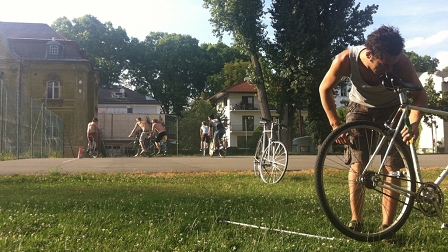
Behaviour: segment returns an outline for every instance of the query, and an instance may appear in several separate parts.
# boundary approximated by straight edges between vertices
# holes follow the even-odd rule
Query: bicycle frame
[[[383,136],[373,153],[372,156],[378,155],[382,147],[390,140],[390,144],[388,144],[384,157],[388,155],[392,147],[394,139],[398,139],[401,135],[397,129],[400,129],[404,123],[404,127],[410,127],[409,120],[409,114],[411,110],[414,110],[434,115],[448,116],[448,112],[444,111],[421,107],[409,104],[408,102],[407,92],[402,90],[399,94],[400,100],[402,105],[400,107],[394,115],[393,118],[385,123],[386,128],[393,132],[392,138],[387,135]],[[416,184],[418,189],[423,184],[423,179],[414,143],[411,140],[409,146],[416,178]],[[377,185],[382,188],[397,192],[405,195],[409,195],[416,198],[419,194],[417,189],[415,193],[408,190],[404,190],[403,188],[387,182],[382,179]],[[441,209],[437,201],[432,201],[438,216],[442,223],[442,228],[448,228],[441,213]],[[448,174],[448,165],[434,182],[438,187]],[[383,158],[377,172],[377,176],[381,174],[382,167],[385,167],[386,158]],[[364,174],[372,163],[373,158],[371,158],[366,165],[362,173]],[[387,174],[390,176],[397,176],[400,174]],[[399,117],[398,121],[395,120]]]

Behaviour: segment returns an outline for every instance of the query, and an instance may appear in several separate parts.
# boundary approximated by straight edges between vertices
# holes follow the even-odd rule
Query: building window
[[[59,46],[55,45],[50,45],[49,48],[49,54],[52,55],[58,55],[59,53]]]
[[[253,131],[254,129],[254,116],[243,116],[242,119],[243,127],[243,131]]]
[[[132,114],[133,112],[133,108],[127,108],[127,113]]]
[[[49,99],[60,99],[60,83],[57,81],[47,81],[46,90],[46,98]]]
[[[253,109],[254,107],[254,96],[243,96],[242,99],[242,104],[245,110],[246,109]]]

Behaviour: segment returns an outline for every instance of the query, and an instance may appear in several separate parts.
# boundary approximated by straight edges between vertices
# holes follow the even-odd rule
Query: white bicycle
[[[285,145],[281,142],[273,139],[274,127],[278,128],[277,136],[279,136],[279,131],[283,126],[279,124],[278,119],[273,121],[266,119],[262,118],[260,122],[263,126],[263,131],[262,135],[259,140],[257,145],[254,157],[254,171],[255,175],[259,175],[263,182],[272,184],[277,183],[282,179],[286,171],[288,163],[288,154]]]

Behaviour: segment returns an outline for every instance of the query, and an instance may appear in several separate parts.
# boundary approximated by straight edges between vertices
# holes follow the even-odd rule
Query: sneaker
[[[138,157],[139,155],[139,153],[138,153],[134,155],[134,157]]]
[[[158,155],[162,152],[160,150],[159,150],[156,155]]]
[[[204,151],[202,150],[204,149],[200,149],[200,152]]]
[[[361,223],[356,220],[351,220],[347,225],[348,228],[354,231],[358,232],[362,232],[363,227],[362,223]]]

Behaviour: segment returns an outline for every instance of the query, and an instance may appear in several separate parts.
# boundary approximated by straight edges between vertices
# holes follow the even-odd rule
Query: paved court
[[[173,156],[171,157],[157,157],[147,158],[143,157],[103,158],[84,158],[80,159],[74,158],[25,159],[6,161],[0,161],[0,175],[29,174],[47,174],[51,171],[57,170],[62,173],[80,173],[84,172],[103,173],[118,173],[179,172],[234,171],[253,171],[253,156],[229,156],[225,158],[196,156],[192,157],[181,157]],[[290,155],[289,158],[288,170],[300,170],[313,169],[316,159],[316,155]],[[446,167],[448,164],[448,154],[438,154],[434,155],[423,155],[419,156],[421,167]]]

